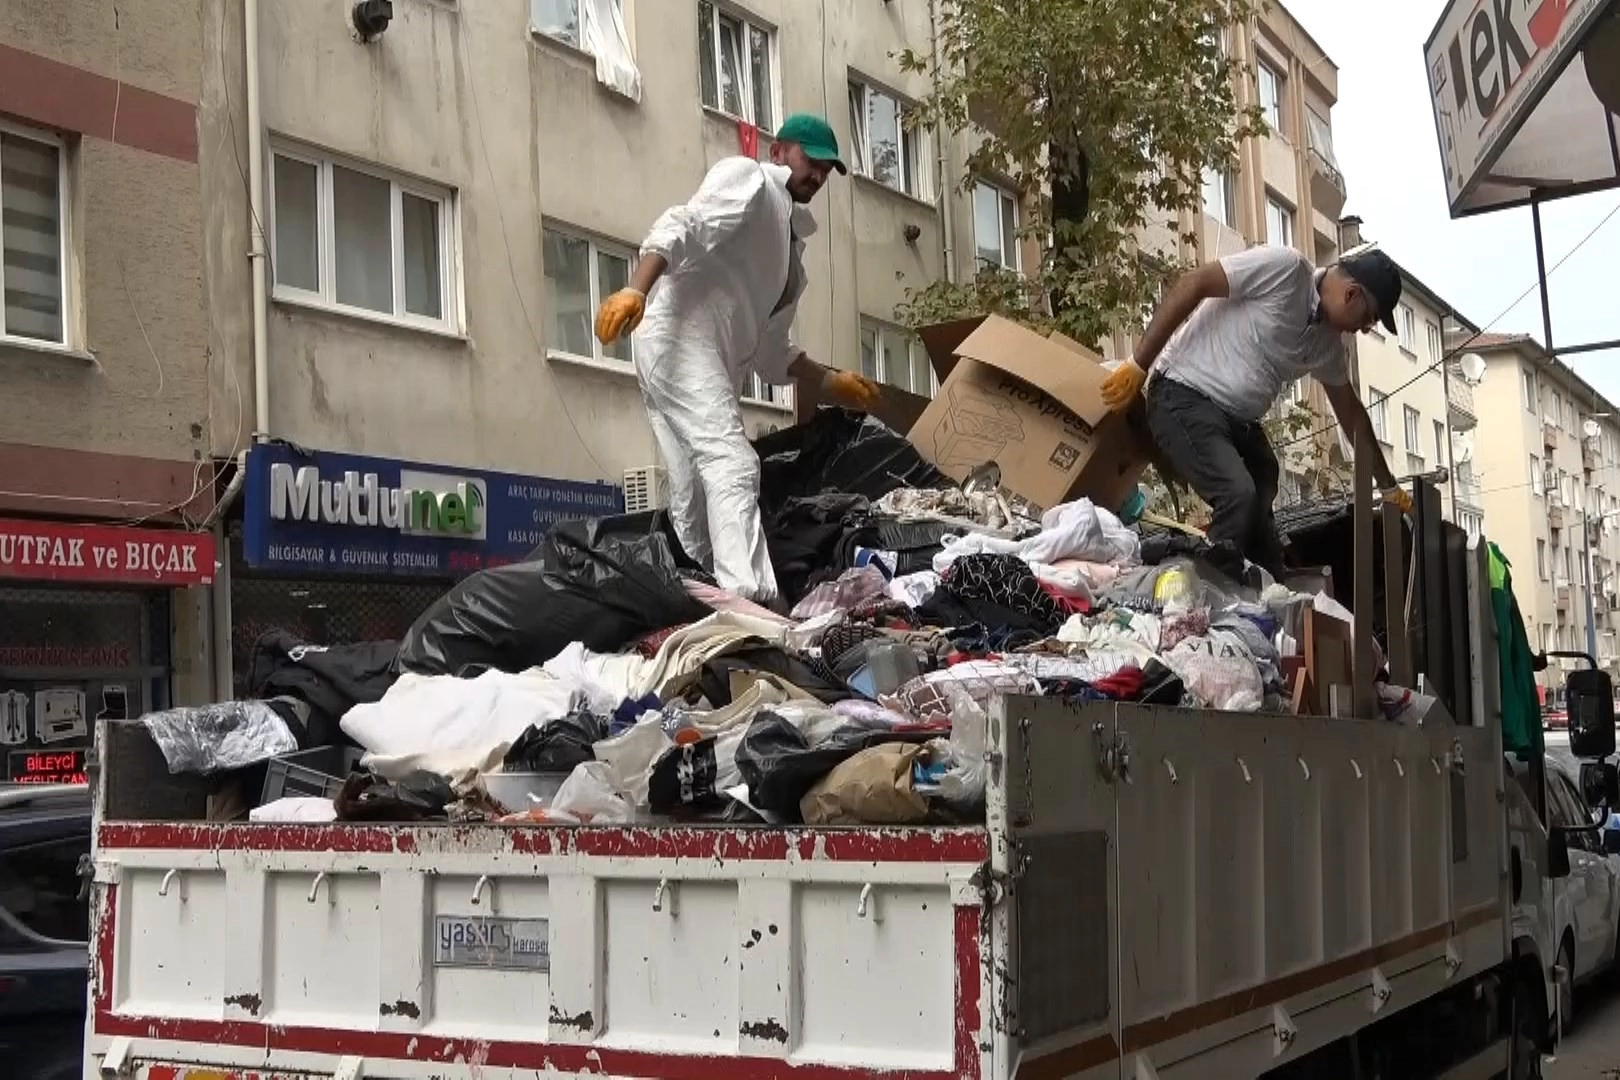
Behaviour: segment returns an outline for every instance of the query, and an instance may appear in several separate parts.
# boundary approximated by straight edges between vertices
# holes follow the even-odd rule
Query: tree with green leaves
[[[1026,198],[1018,235],[1040,241],[1041,265],[1021,275],[986,266],[968,283],[939,282],[911,293],[898,316],[913,327],[970,314],[997,312],[1044,330],[1057,329],[1092,347],[1114,332],[1140,332],[1165,280],[1180,269],[1176,252],[1144,253],[1140,240],[1148,226],[1176,221],[1180,211],[1200,211],[1204,170],[1229,166],[1242,139],[1266,131],[1259,109],[1239,107],[1234,80],[1253,76],[1222,47],[1227,27],[1254,14],[1250,0],[942,0],[937,50],[928,57],[909,50],[900,56],[902,67],[932,76],[934,89],[907,120],[945,132],[967,135],[976,145],[958,182],[967,191],[979,177],[1004,178]]]

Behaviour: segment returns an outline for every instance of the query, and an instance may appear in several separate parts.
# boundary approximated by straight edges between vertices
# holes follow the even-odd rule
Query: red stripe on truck
[[[569,826],[532,827],[475,825],[394,826],[353,824],[303,825],[105,822],[98,829],[100,849],[326,852],[377,854],[413,853],[436,844],[447,847],[466,838],[472,850],[498,850],[531,855],[583,855],[630,858],[673,858],[780,861],[785,859],[872,862],[980,863],[989,858],[988,834],[977,828],[807,829],[670,827],[648,828]]]
[[[389,1060],[476,1062],[488,1067],[675,1080],[850,1080],[877,1075],[868,1067],[805,1063],[736,1055],[686,1055],[642,1052],[592,1045],[566,1045],[541,1042],[490,1041],[403,1032],[360,1031],[256,1022],[125,1015],[113,1010],[113,986],[117,922],[117,885],[106,885],[96,932],[95,1034],[100,1037],[125,1036],[145,1043],[166,1041],[253,1048],[257,1052],[315,1053],[336,1057],[358,1056],[382,1062]],[[907,1069],[881,1072],[882,1080],[980,1080],[982,1059],[981,961],[982,909],[960,906],[954,918],[955,996],[954,1067],[948,1070]],[[184,1080],[183,1072],[175,1067],[153,1065],[148,1080]]]

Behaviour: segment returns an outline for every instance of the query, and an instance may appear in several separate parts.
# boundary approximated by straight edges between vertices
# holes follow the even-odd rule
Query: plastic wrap
[[[552,817],[565,816],[584,823],[625,824],[635,820],[634,809],[624,795],[616,788],[612,768],[606,762],[587,762],[576,767],[558,791],[550,809]]]
[[[930,771],[928,782],[914,783],[915,791],[926,798],[941,800],[960,812],[969,813],[983,806],[986,786],[985,771],[988,720],[984,710],[969,696],[958,687],[946,686],[945,694],[951,706],[952,729],[949,740],[940,740],[948,749],[943,761],[945,768],[941,771]]]
[[[299,750],[298,742],[288,725],[267,703],[255,701],[239,702],[233,701],[197,707],[171,709],[146,715],[142,721],[164,755],[171,774],[209,774],[241,768]]]

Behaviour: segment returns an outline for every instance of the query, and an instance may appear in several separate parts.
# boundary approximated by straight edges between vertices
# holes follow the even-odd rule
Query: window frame
[[[1446,467],[1450,457],[1449,450],[1449,440],[1447,436],[1447,428],[1445,422],[1440,420],[1434,420],[1432,423],[1435,439],[1436,461],[1437,467]]]
[[[1416,455],[1421,457],[1421,415],[1417,409],[1409,405],[1403,405],[1403,435],[1405,442],[1405,449],[1409,455]]]
[[[1539,537],[1536,541],[1536,552],[1538,576],[1541,581],[1550,581],[1547,542]]]
[[[707,61],[715,90],[715,104],[703,100],[703,81],[700,74],[699,99],[702,108],[717,115],[750,124],[773,138],[782,118],[783,105],[779,29],[748,10],[724,0],[698,0],[699,20],[703,3],[709,4],[711,13],[710,38],[713,54]],[[743,106],[743,114],[734,113],[725,108],[722,88],[720,30],[721,19],[729,19],[739,24],[744,33],[742,41],[746,51],[740,59],[740,80],[739,97]],[[758,117],[753,82],[753,31],[757,29],[766,35],[771,85],[766,96],[773,115],[763,125]],[[697,48],[700,67],[706,63],[702,53],[701,25]]]
[[[583,0],[569,0],[573,5],[577,40],[572,40],[542,28],[534,18],[535,8],[535,0],[530,0],[529,7],[529,29],[532,34],[561,44],[589,55],[589,51],[583,43],[583,14],[581,7]]]
[[[981,188],[991,191],[997,196],[998,261],[994,264],[997,268],[1015,273],[1022,273],[1022,245],[1019,232],[1022,228],[1022,208],[1019,197],[1010,189],[989,179],[976,178],[974,190],[975,207],[974,220],[975,260],[980,268],[985,268],[987,264],[980,254],[976,201]],[[1005,219],[1002,212],[1007,204],[1011,204],[1014,233],[1010,240],[1014,264],[1010,266],[1003,261],[1010,239],[1004,235]]]
[[[58,249],[58,276],[61,295],[61,339],[56,341],[13,334],[6,330],[3,299],[4,265],[0,259],[0,345],[67,353],[76,352],[77,331],[78,293],[74,279],[72,255],[74,240],[71,188],[71,168],[68,142],[58,134],[12,122],[0,115],[0,131],[18,138],[50,146],[57,151],[57,189],[59,228]],[[0,213],[3,213],[3,191],[0,191]]]
[[[1273,133],[1287,139],[1283,106],[1285,77],[1267,58],[1261,57],[1256,60],[1256,102]],[[1270,105],[1267,104],[1265,89],[1267,76],[1270,77],[1272,94]]]
[[[1521,368],[1521,398],[1524,409],[1539,415],[1538,398],[1535,375],[1533,371],[1527,368]]]
[[[1266,245],[1291,249],[1295,246],[1295,210],[1273,193],[1268,190],[1265,197],[1265,207]],[[1284,228],[1285,237],[1280,244],[1272,238],[1272,209],[1277,211]]]
[[[1235,178],[1230,168],[1208,168],[1203,172],[1201,197],[1203,213],[1228,229],[1236,229]],[[1212,185],[1212,181],[1219,185],[1220,193],[1223,203],[1220,214],[1212,213],[1208,196]]]
[[[938,379],[919,336],[901,326],[861,314],[858,323],[858,339],[863,338],[868,329],[876,333],[876,348],[874,352],[875,371],[872,377],[878,382],[885,386],[932,400],[938,393]],[[909,385],[903,387],[887,379],[888,355],[885,345],[886,335],[900,335],[907,340],[907,362],[913,376],[915,372],[915,363],[920,358],[926,366],[929,386],[927,394],[920,394]]]
[[[1545,484],[1543,468],[1541,460],[1537,455],[1529,454],[1530,486],[1532,497],[1541,497],[1545,492]]]
[[[930,201],[931,191],[928,170],[924,167],[929,158],[927,132],[920,128],[908,128],[905,122],[907,113],[916,107],[912,100],[880,83],[865,77],[852,69],[847,77],[846,105],[852,104],[850,97],[858,89],[863,96],[858,125],[852,109],[851,154],[848,163],[851,174],[902,196],[925,203]],[[873,93],[895,102],[899,137],[899,160],[896,165],[902,186],[895,186],[872,175],[871,148],[867,125],[870,113],[870,97]],[[909,174],[914,190],[907,191],[903,185]]]
[[[1388,395],[1369,385],[1366,408],[1376,437],[1381,445],[1392,446],[1388,436],[1387,427]]]
[[[1431,361],[1439,361],[1445,356],[1443,334],[1439,324],[1433,320],[1425,319],[1424,322],[1427,342]]]
[[[1415,360],[1416,356],[1415,327],[1415,313],[1410,305],[1403,302],[1398,304],[1396,313],[1397,335],[1400,350]]]
[[[271,299],[347,317],[459,337],[466,320],[462,306],[462,267],[459,198],[456,189],[408,176],[374,163],[364,162],[318,148],[273,138],[269,146],[270,159],[265,178],[269,189],[268,218],[264,225],[271,264]],[[391,288],[395,308],[390,314],[342,302],[337,299],[335,216],[333,169],[339,167],[389,184]],[[275,164],[278,157],[316,168],[316,291],[283,283],[274,269],[279,263],[278,231],[281,209],[276,188]],[[406,310],[403,199],[406,194],[438,205],[439,274],[441,318],[431,318]]]
[[[599,257],[602,253],[617,256],[622,253],[628,268],[627,279],[634,271],[638,256],[636,245],[622,243],[546,218],[541,223],[540,235],[543,265],[545,236],[548,231],[586,244],[588,251],[587,311],[592,317],[605,298],[601,293]],[[591,333],[592,355],[585,356],[555,345],[551,340],[552,316],[549,280],[542,265],[542,282],[548,293],[546,297],[545,355],[547,360],[597,367],[615,372],[634,373],[634,343],[627,333],[625,339],[630,349],[630,359],[623,360],[605,355],[605,346]]]

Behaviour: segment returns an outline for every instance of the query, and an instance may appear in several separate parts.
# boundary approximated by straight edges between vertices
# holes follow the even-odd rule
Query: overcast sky
[[[1345,211],[1364,218],[1363,232],[1473,323],[1497,331],[1542,334],[1531,218],[1528,209],[1501,211],[1458,221],[1449,218],[1422,48],[1445,7],[1444,0],[1282,0],[1337,65],[1339,98],[1331,116],[1336,150],[1349,192]],[[1571,345],[1620,337],[1620,291],[1614,258],[1620,251],[1620,214],[1616,214],[1550,277],[1553,343]],[[1553,202],[1543,208],[1543,231],[1549,269],[1620,203],[1620,193],[1610,192]],[[1620,351],[1567,358],[1570,364],[1612,402],[1620,406]]]

